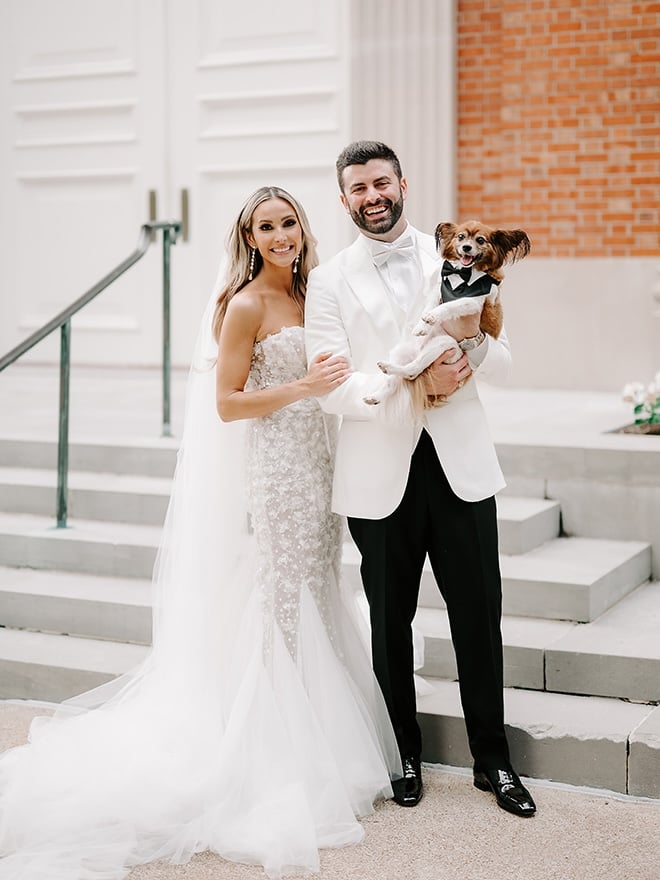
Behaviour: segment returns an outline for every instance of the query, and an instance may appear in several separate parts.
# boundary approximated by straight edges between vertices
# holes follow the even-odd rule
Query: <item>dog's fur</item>
[[[378,363],[379,368],[390,377],[382,393],[365,398],[365,402],[376,406],[394,393],[400,398],[405,383],[410,383],[414,410],[419,413],[424,407],[426,400],[421,374],[443,353],[453,349],[455,355],[450,362],[460,359],[462,352],[456,340],[445,332],[442,325],[444,320],[480,313],[480,329],[496,339],[499,335],[504,321],[498,285],[504,276],[502,266],[520,259],[529,253],[531,245],[527,234],[522,230],[505,230],[492,228],[478,221],[468,221],[458,225],[448,222],[440,223],[435,230],[436,245],[442,257],[458,267],[472,267],[492,279],[490,293],[477,296],[466,296],[442,303],[441,285],[410,336],[401,341],[393,350],[388,361]]]

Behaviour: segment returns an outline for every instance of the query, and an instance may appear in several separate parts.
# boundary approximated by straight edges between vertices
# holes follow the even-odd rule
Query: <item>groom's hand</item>
[[[453,363],[447,363],[451,358],[455,357],[455,352],[451,350],[442,355],[432,363],[422,375],[425,389],[427,396],[432,406],[435,398],[445,398],[454,393],[465,381],[471,375],[472,371],[465,353]]]

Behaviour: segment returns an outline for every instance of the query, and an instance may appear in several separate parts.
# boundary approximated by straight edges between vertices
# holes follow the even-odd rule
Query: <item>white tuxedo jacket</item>
[[[398,312],[375,267],[362,235],[350,246],[311,272],[308,284],[305,317],[307,355],[310,361],[323,351],[348,358],[354,372],[344,384],[319,399],[324,410],[342,416],[334,474],[333,509],[340,514],[362,518],[379,519],[388,515],[399,505],[406,486],[411,457],[423,426],[429,431],[449,482],[456,495],[467,501],[479,501],[494,494],[505,485],[474,378],[451,396],[447,405],[426,411],[423,420],[403,425],[388,424],[386,405],[369,406],[362,398],[386,379],[376,366],[400,340],[406,320]],[[433,237],[414,230],[422,273],[422,287],[408,317],[410,325],[420,317],[427,298],[440,283],[440,265]],[[506,380],[511,362],[507,338],[503,332],[498,340],[487,337],[488,350],[476,373],[480,378],[497,382]]]

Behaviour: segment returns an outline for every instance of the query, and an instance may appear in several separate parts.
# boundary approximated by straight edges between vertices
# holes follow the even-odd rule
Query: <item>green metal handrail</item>
[[[163,353],[162,364],[163,404],[162,409],[163,423],[162,435],[167,438],[171,435],[170,279],[170,248],[181,234],[181,220],[143,223],[136,248],[127,258],[66,308],[6,354],[0,358],[0,372],[14,362],[57,329],[61,330],[60,349],[59,409],[56,512],[57,528],[66,528],[67,524],[70,381],[71,318],[144,256],[152,241],[152,233],[162,229],[163,235]]]

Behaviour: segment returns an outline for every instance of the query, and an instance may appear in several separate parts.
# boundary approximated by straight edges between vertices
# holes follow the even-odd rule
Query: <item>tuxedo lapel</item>
[[[422,282],[417,296],[409,311],[409,316],[415,324],[420,317],[431,297],[438,295],[439,290],[438,286],[440,282],[440,266],[436,256],[429,254],[421,245],[418,250],[422,275]]]
[[[429,290],[434,284],[436,287],[440,280],[440,271],[441,267],[438,259],[434,254],[430,254],[423,246],[418,247],[423,278]]]

